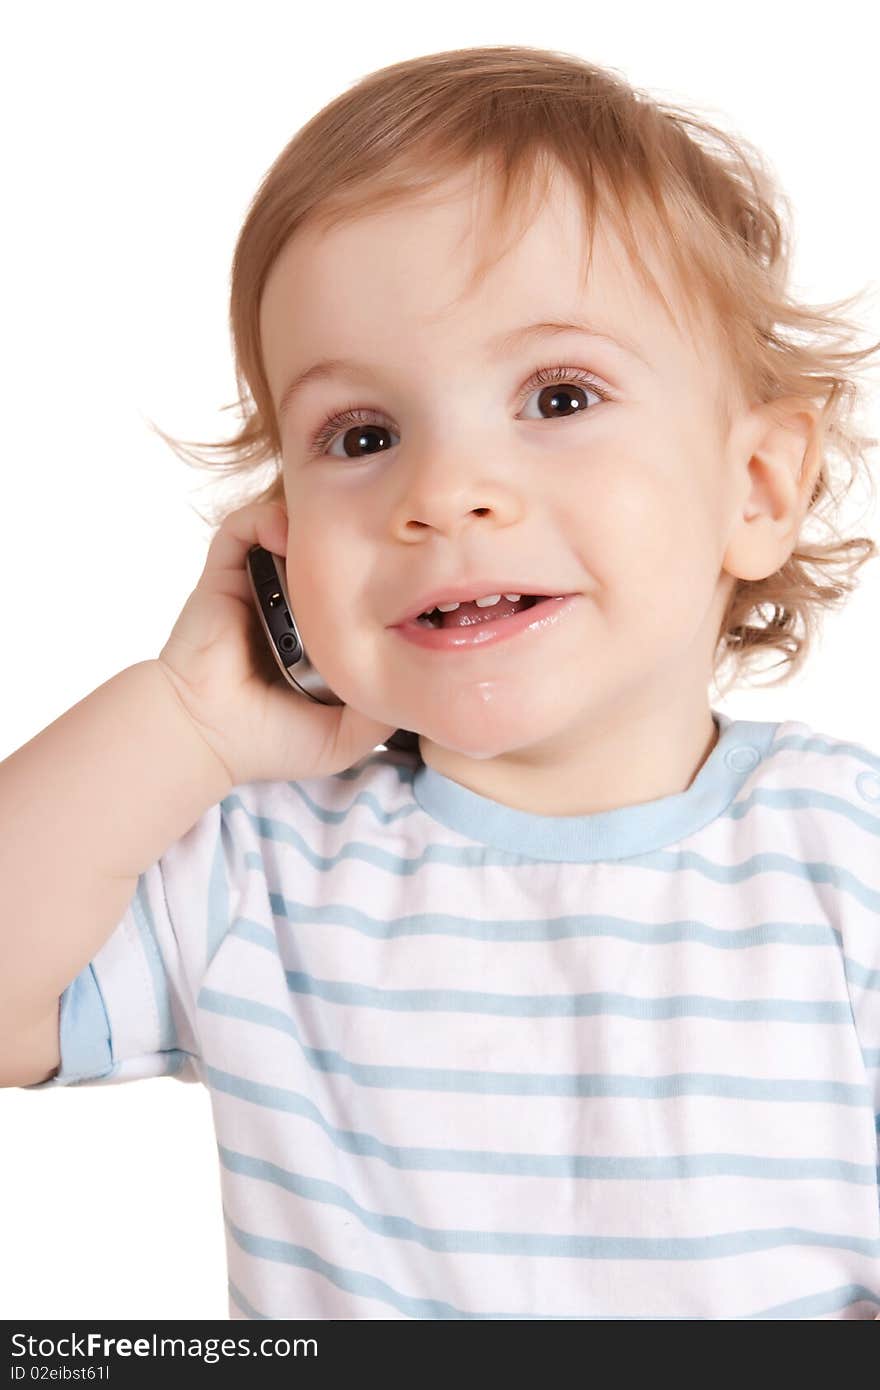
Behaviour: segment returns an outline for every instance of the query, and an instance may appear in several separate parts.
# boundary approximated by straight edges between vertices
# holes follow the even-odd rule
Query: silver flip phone
[[[247,553],[246,567],[257,613],[271,651],[284,678],[293,689],[320,703],[340,705],[344,702],[331,690],[309,659],[296,625],[287,589],[283,559],[256,544]],[[386,746],[408,751],[418,750],[418,736],[412,731],[398,730],[385,740]]]

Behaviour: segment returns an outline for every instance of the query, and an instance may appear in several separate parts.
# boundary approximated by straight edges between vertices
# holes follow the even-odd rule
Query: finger
[[[225,571],[239,573],[244,569],[247,553],[256,543],[274,554],[285,555],[287,546],[287,512],[281,503],[255,503],[234,511],[226,517],[211,542],[205,568],[218,573]]]

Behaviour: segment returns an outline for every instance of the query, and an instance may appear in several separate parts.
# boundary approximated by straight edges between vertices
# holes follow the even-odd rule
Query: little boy
[[[792,641],[790,616],[816,608],[798,537],[827,477],[829,439],[848,440],[835,405],[793,388],[819,359],[770,335],[775,276],[767,201],[616,78],[566,55],[502,48],[432,55],[377,72],[313,119],[274,164],[248,214],[233,267],[233,327],[249,413],[237,443],[242,471],[273,452],[280,466],[272,489],[223,518],[199,581],[161,654],[115,676],[0,765],[5,905],[2,1082],[37,1090],[168,1075],[209,1087],[221,1166],[232,1319],[870,1318],[880,1306],[876,1112],[880,1111],[880,756],[799,723],[732,720],[707,700],[720,657]],[[343,705],[317,705],[269,677],[243,564],[254,543],[284,556],[292,604],[309,656]],[[480,198],[531,146],[548,180],[535,204],[512,182],[519,234],[469,280],[481,239]],[[396,728],[418,734],[412,753],[384,743]],[[754,619],[772,594],[787,596],[769,624]],[[673,235],[650,219],[653,188]]]

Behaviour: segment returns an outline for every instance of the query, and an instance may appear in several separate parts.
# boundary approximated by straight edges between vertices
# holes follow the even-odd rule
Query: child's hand
[[[343,771],[364,756],[396,730],[348,706],[318,704],[285,683],[274,662],[256,612],[245,565],[247,552],[255,543],[280,556],[286,555],[287,517],[283,505],[257,502],[236,510],[226,518],[212,540],[200,580],[187,601],[158,659],[167,673],[196,728],[228,770],[232,786],[255,780],[296,780]]]

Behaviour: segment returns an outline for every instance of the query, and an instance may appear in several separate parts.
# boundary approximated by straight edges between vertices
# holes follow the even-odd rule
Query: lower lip
[[[571,594],[541,602],[506,618],[500,618],[458,628],[432,628],[419,623],[417,617],[407,620],[391,629],[413,644],[429,651],[461,651],[503,642],[523,632],[538,632],[558,625],[574,606],[579,594]]]

